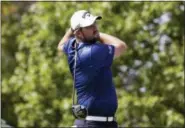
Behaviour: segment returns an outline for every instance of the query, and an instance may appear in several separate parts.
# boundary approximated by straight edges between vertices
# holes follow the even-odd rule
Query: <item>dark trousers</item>
[[[118,128],[117,122],[116,121],[108,122],[102,122],[96,121],[82,120],[76,119],[74,123],[75,126],[76,124],[77,128],[79,127],[94,128]]]

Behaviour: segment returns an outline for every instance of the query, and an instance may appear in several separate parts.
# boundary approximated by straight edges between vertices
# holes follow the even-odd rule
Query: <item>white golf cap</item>
[[[103,18],[100,16],[93,16],[89,11],[83,10],[79,10],[81,11],[77,11],[72,15],[71,20],[71,26],[72,30],[76,30],[82,27],[86,27],[91,25],[97,20]]]

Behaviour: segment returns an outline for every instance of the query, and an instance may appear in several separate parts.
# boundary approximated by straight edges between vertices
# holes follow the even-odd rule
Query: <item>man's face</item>
[[[83,41],[92,42],[92,43],[97,41],[98,38],[99,40],[99,33],[96,22],[90,26],[82,28],[81,31],[81,36]]]

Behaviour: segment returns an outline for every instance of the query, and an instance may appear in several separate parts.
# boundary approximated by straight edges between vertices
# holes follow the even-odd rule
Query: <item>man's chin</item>
[[[86,43],[90,43],[91,44],[95,43],[100,39],[98,37],[94,37],[96,38],[86,40],[82,40]]]
[[[86,42],[92,44],[97,42],[97,39],[95,37],[94,39],[89,40]]]
[[[101,37],[100,36],[98,32],[95,36],[95,37],[97,40]]]

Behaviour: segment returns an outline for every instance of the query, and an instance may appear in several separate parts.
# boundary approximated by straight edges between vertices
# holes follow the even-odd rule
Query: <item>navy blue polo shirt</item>
[[[77,94],[77,99],[78,103],[85,106],[88,110],[88,115],[101,116],[114,116],[115,113],[117,108],[117,98],[115,88],[112,79],[111,65],[112,65],[114,54],[114,47],[115,46],[98,43],[91,44],[80,42],[81,43],[77,43],[77,59],[75,85],[76,90]],[[64,45],[63,50],[66,54],[68,59],[69,68],[73,76],[74,64],[75,51],[74,46],[75,42],[75,38],[70,38]]]

